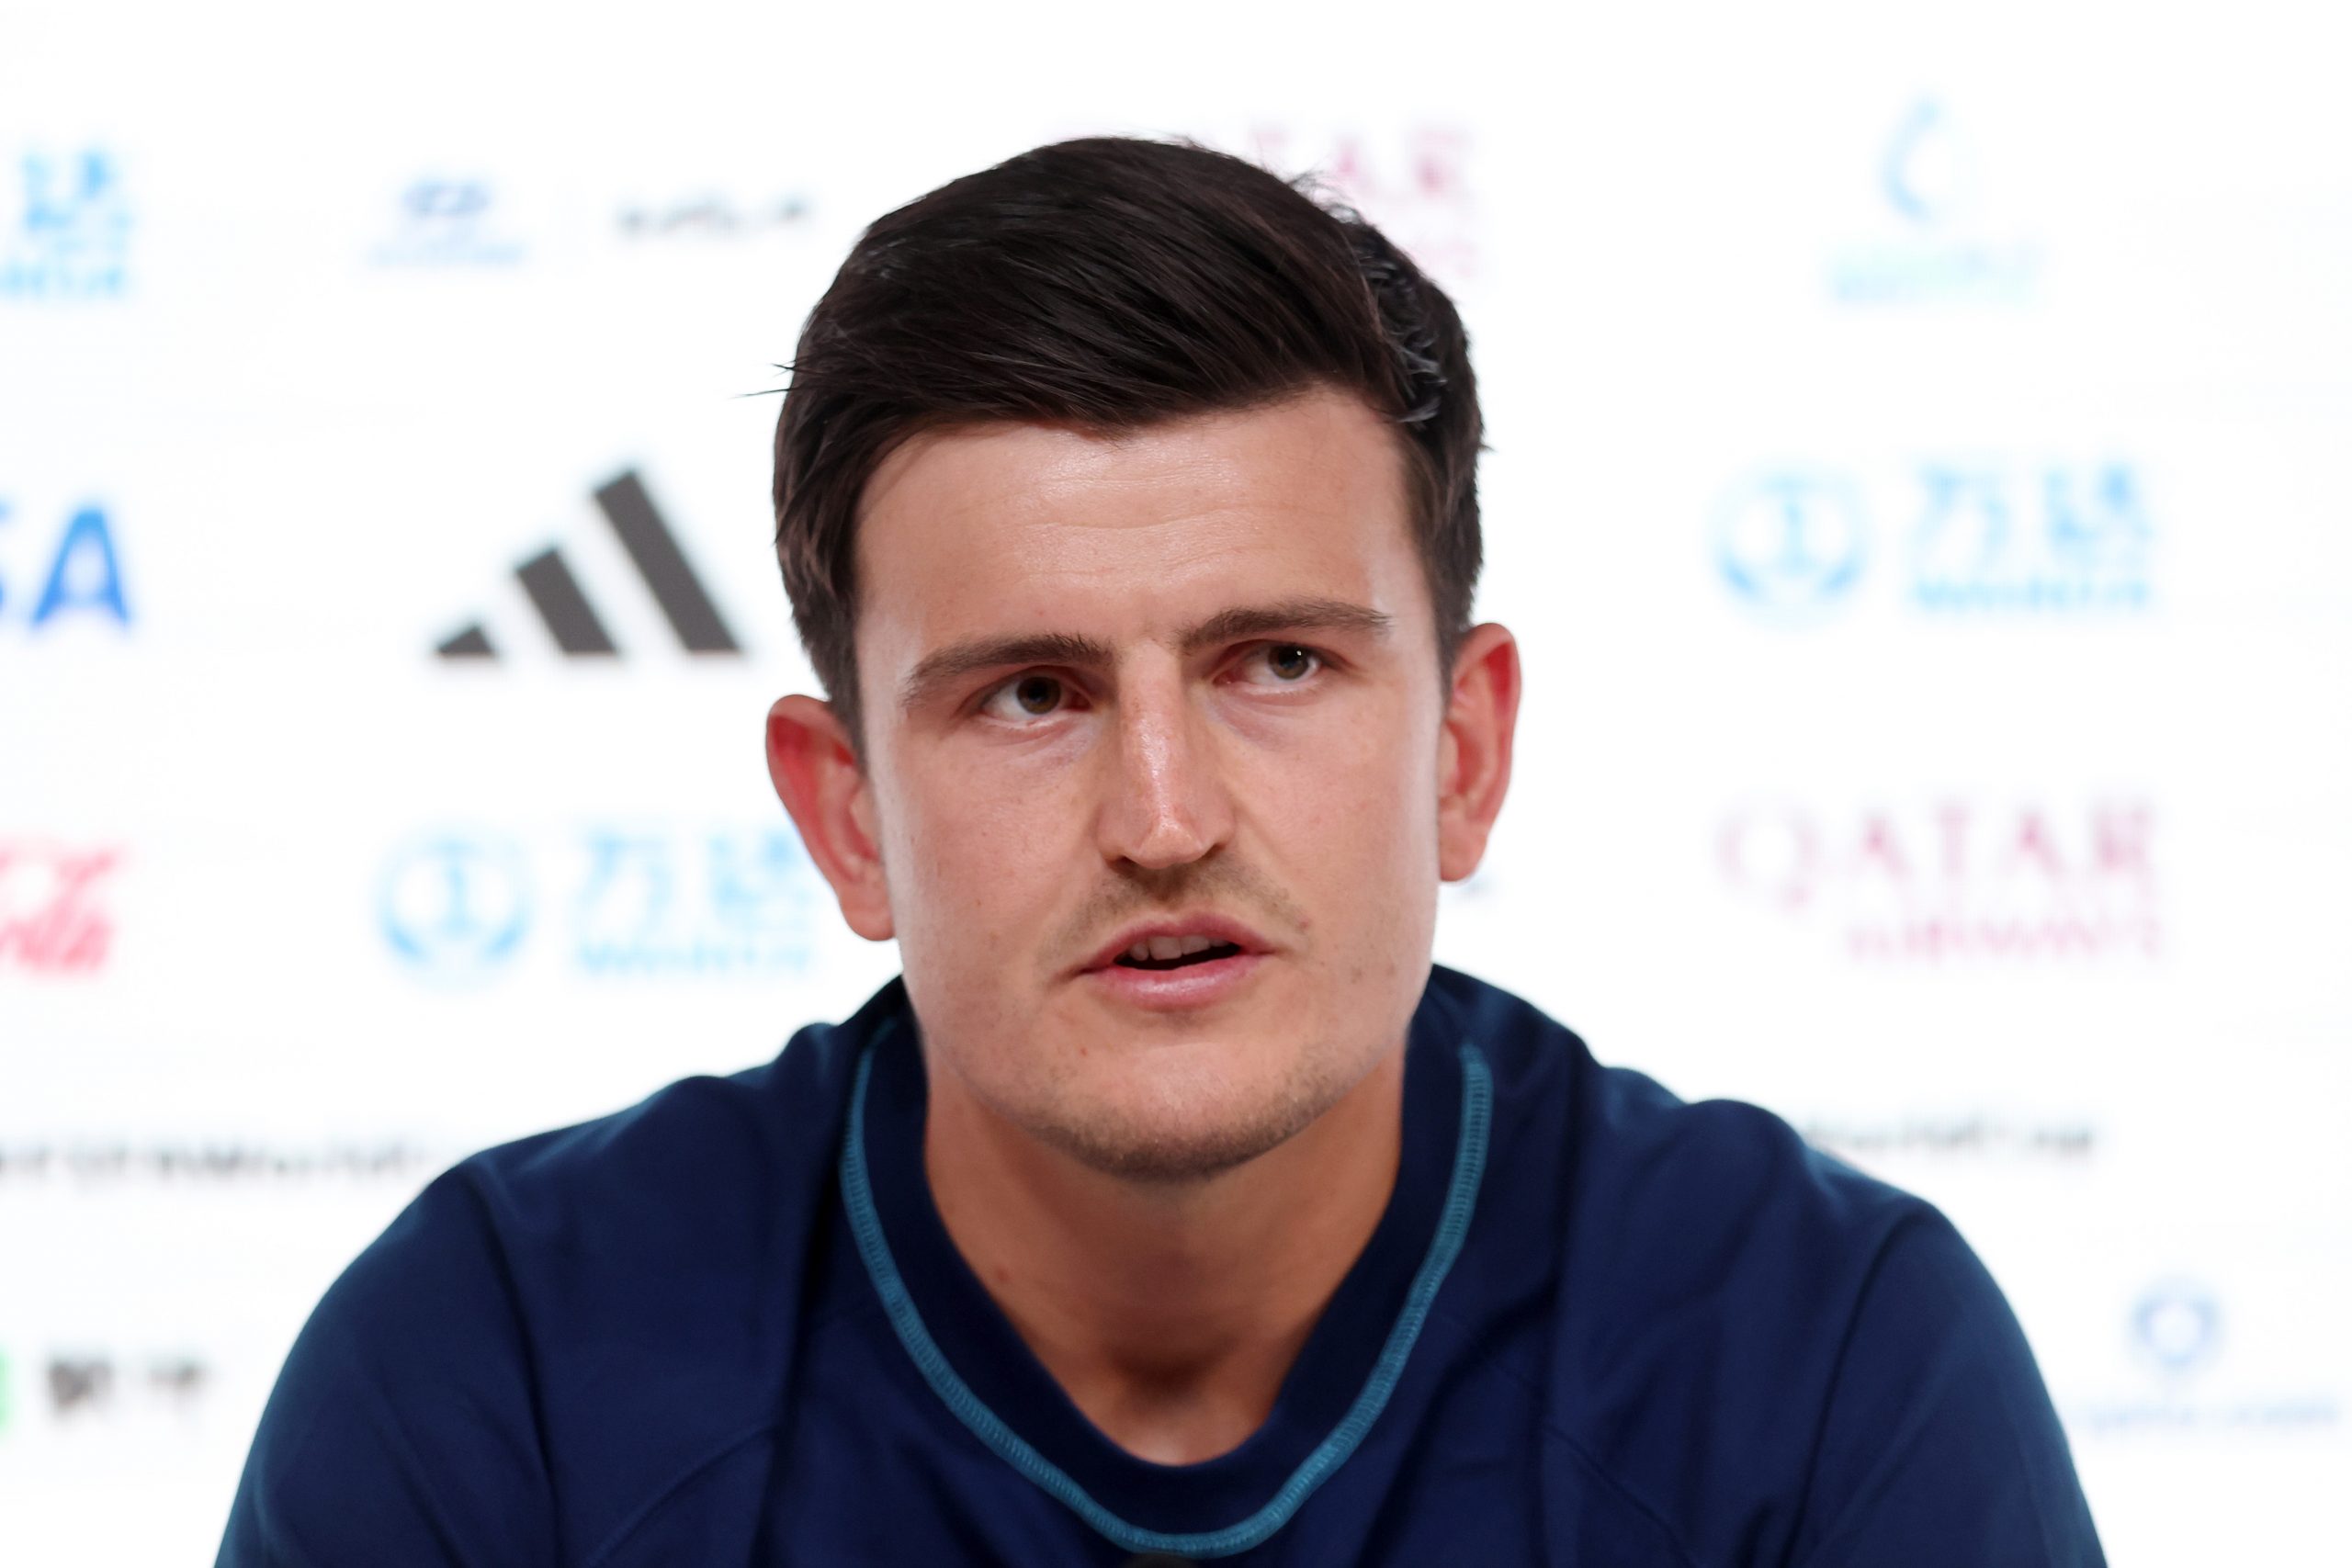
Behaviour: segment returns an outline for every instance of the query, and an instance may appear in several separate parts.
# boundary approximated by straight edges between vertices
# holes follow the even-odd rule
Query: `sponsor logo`
[[[230,1139],[140,1141],[95,1140],[0,1144],[0,1183],[28,1184],[67,1181],[78,1187],[111,1187],[140,1183],[170,1185],[283,1182],[300,1184],[386,1180],[411,1181],[448,1163],[450,1153],[393,1139],[372,1143],[303,1145],[259,1144]]]
[[[2149,1382],[2134,1393],[2084,1402],[2069,1411],[2070,1424],[2101,1437],[2204,1431],[2309,1431],[2333,1427],[2340,1418],[2339,1400],[2324,1390],[2267,1388],[2230,1365],[2228,1321],[2220,1294],[2201,1280],[2178,1277],[2156,1281],[2139,1294],[2120,1315],[2132,1359],[2143,1368]]]
[[[803,971],[809,956],[819,882],[795,831],[775,829],[695,836],[638,833],[604,829],[584,835],[589,869],[574,902],[576,960],[589,973],[609,975],[747,971]]]
[[[395,226],[370,254],[375,265],[400,267],[504,266],[521,261],[526,250],[521,241],[501,226],[493,186],[482,178],[429,175],[417,179],[398,193]]]
[[[186,1438],[198,1431],[220,1370],[207,1359],[182,1347],[127,1352],[67,1341],[36,1354],[0,1349],[0,1448],[54,1436],[71,1440],[103,1432],[123,1438],[140,1430],[159,1438],[167,1433]]]
[[[175,1411],[186,1410],[201,1397],[210,1381],[211,1370],[204,1359],[183,1351],[122,1356],[75,1350],[48,1355],[43,1364],[43,1389],[50,1416],[59,1423],[97,1419],[162,1407]]]
[[[0,839],[0,975],[87,976],[104,967],[115,932],[104,901],[105,882],[121,858],[119,847],[68,847],[40,840]]]
[[[18,161],[20,199],[0,236],[0,299],[51,300],[119,299],[126,292],[131,214],[114,157],[102,149],[86,149],[73,153],[28,152]]]
[[[1800,1130],[1807,1142],[1829,1154],[1867,1164],[1904,1156],[1940,1159],[1975,1159],[2080,1164],[2095,1154],[2098,1133],[2090,1122],[2075,1121],[2025,1121],[1983,1111],[1879,1120],[1824,1117],[1800,1119]]]
[[[2140,612],[2150,604],[2154,537],[2140,469],[2126,461],[2029,464],[1932,460],[1915,465],[1905,483],[1881,490],[1883,514],[1905,519],[1887,555],[1907,607],[1921,614],[2094,615]],[[1862,486],[1846,474],[1815,468],[1792,468],[1764,472],[1732,488],[1713,519],[1716,571],[1738,602],[1766,619],[1808,624],[1858,597],[1873,556],[1871,513]]]
[[[584,975],[605,978],[802,974],[810,961],[822,885],[794,831],[774,828],[714,829],[596,825],[580,829],[535,868],[510,835],[441,833],[418,838],[395,852],[388,865],[379,908],[387,942],[406,969],[433,981],[478,979],[507,965],[525,950],[530,885],[567,887],[557,941],[563,962]]]
[[[2130,1314],[2133,1348],[2165,1377],[2181,1377],[2211,1362],[2219,1352],[2222,1328],[2219,1303],[2210,1292],[2193,1280],[2167,1280],[2149,1289],[2134,1304]]]
[[[741,647],[686,557],[675,535],[636,472],[625,472],[594,491],[595,505],[681,649],[695,654],[740,655]],[[514,575],[541,627],[565,658],[612,658],[621,653],[605,621],[559,547],[550,545],[514,567]],[[435,651],[444,660],[494,660],[500,656],[484,623],[476,620],[439,641]]]
[[[761,199],[741,200],[723,194],[704,193],[678,199],[627,202],[617,210],[616,230],[628,241],[729,241],[755,239],[776,233],[806,231],[812,207],[805,194],[789,193]]]
[[[1341,200],[1359,210],[1429,273],[1449,285],[1475,281],[1481,265],[1477,205],[1472,181],[1472,138],[1466,127],[1427,123],[1377,135],[1349,128],[1312,131],[1295,126],[1261,122],[1243,140],[1253,160],[1280,170],[1306,169]]]
[[[2162,937],[2153,852],[2154,815],[2147,801],[2129,797],[2068,807],[1948,798],[1835,813],[1786,803],[1746,805],[1727,814],[1717,834],[1716,857],[1724,883],[1743,902],[1791,925],[1825,934],[1857,962],[1883,964],[2003,962],[2084,963],[2155,959]]]
[[[1719,568],[1728,585],[1747,602],[1767,611],[1809,615],[1842,600],[1860,577],[1866,553],[1865,529],[1858,499],[1849,485],[1835,476],[1790,471],[1765,476],[1739,489],[1718,511],[1715,540]]]
[[[16,619],[38,632],[58,622],[107,619],[127,627],[131,618],[114,534],[105,509],[93,503],[70,510],[52,536],[17,517],[7,499],[0,498],[0,544],[16,539],[30,541],[36,569],[29,578],[18,580],[0,573],[0,619]]]
[[[379,922],[394,951],[411,965],[448,978],[482,974],[511,957],[522,941],[530,914],[529,885],[520,852],[511,841],[477,835],[438,834],[415,840],[396,851],[387,865],[379,892]]]
[[[1980,170],[1976,148],[1944,106],[1932,98],[1915,103],[1895,124],[1881,148],[1875,173],[1879,214],[1875,235],[1835,249],[1827,265],[1827,291],[1839,303],[1860,306],[1897,306],[1939,303],[2022,305],[2032,299],[2041,268],[2039,247],[2024,240],[1994,232],[1982,219]]]

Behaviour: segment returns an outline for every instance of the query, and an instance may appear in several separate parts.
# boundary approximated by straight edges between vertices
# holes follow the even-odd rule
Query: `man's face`
[[[995,1114],[1100,1168],[1166,1179],[1207,1173],[1261,1154],[1306,1126],[1396,1047],[1428,975],[1440,871],[1437,799],[1443,694],[1396,436],[1357,399],[1322,390],[1267,409],[1187,418],[1111,438],[1021,423],[968,427],[916,437],[886,460],[866,489],[860,526],[858,655],[874,837],[908,987],[933,1065]]]

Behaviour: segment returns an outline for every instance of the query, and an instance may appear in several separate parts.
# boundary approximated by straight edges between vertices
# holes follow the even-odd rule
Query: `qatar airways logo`
[[[2162,945],[2154,850],[2156,816],[2147,800],[2128,796],[2064,803],[1951,797],[1835,810],[1783,802],[1745,804],[1725,815],[1715,848],[1721,874],[1734,894],[1763,915],[1820,932],[1857,962],[1873,964],[2144,962],[2159,956]]]
[[[0,972],[66,976],[94,973],[105,964],[113,936],[113,923],[106,907],[107,882],[121,853],[117,847],[69,847],[36,840],[0,839]]]

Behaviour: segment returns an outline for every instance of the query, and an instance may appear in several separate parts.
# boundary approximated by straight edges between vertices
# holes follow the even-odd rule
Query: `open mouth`
[[[1136,944],[1114,961],[1115,965],[1150,971],[1162,971],[1179,969],[1239,954],[1240,949],[1234,943],[1202,938],[1151,938]]]

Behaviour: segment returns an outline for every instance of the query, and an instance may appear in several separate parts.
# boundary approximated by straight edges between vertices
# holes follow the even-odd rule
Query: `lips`
[[[1158,919],[1126,927],[1101,947],[1080,967],[1082,973],[1116,967],[1144,973],[1173,972],[1238,957],[1263,954],[1272,945],[1249,927],[1221,916],[1204,914]]]
[[[1248,994],[1272,950],[1270,943],[1249,927],[1218,916],[1200,915],[1160,919],[1128,927],[1097,950],[1073,979],[1111,1008],[1176,1018],[1198,1017]]]

